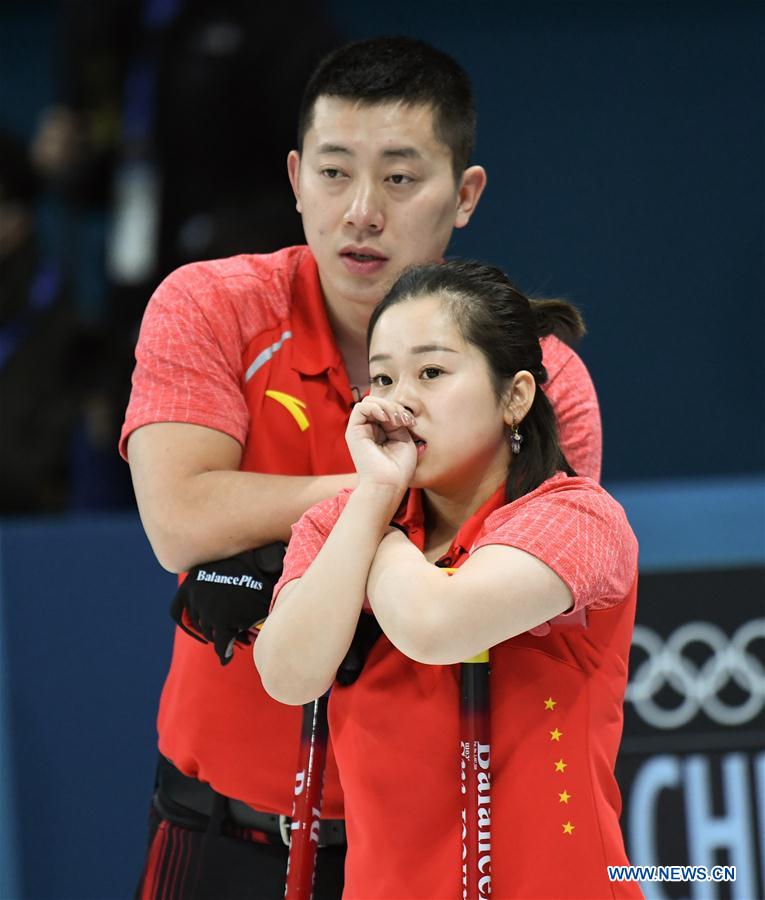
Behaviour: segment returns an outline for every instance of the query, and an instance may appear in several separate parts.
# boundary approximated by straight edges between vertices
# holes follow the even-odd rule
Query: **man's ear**
[[[288,153],[287,163],[288,175],[296,200],[296,208],[298,212],[302,214],[302,209],[300,199],[299,181],[300,161],[300,156],[297,150],[293,150]]]
[[[531,373],[525,370],[520,370],[514,377],[504,396],[504,408],[503,415],[505,423],[509,426],[520,424],[529,412],[535,396],[537,387],[534,377]]]
[[[476,165],[466,168],[461,177],[457,198],[457,208],[455,222],[455,228],[462,228],[468,224],[482,194],[487,182],[487,176],[483,167]]]

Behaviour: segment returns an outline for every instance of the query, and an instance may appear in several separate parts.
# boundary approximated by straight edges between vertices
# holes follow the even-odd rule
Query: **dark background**
[[[473,223],[455,237],[451,252],[499,262],[527,291],[566,296],[583,309],[590,331],[581,350],[596,382],[604,416],[604,481],[762,472],[764,463],[763,388],[765,136],[763,6],[761,2],[654,2],[631,0],[608,2],[477,2],[465,5],[399,0],[373,4],[336,0],[320,8],[340,40],[396,31],[425,38],[458,57],[473,77],[479,115],[477,160],[487,167],[490,182]],[[0,9],[2,105],[0,123],[29,136],[41,109],[56,97],[56,3],[5,1]]]
[[[765,5],[759,2],[583,2],[364,3],[336,0],[314,6],[314,14],[337,41],[396,32],[422,37],[458,57],[473,78],[479,114],[477,161],[487,166],[490,182],[473,222],[455,237],[451,252],[498,262],[528,292],[566,296],[582,308],[590,328],[580,351],[595,379],[604,419],[604,482],[624,505],[641,543],[640,622],[666,640],[688,620],[715,623],[729,638],[762,614],[765,547],[763,384],[765,85]],[[56,515],[0,520],[0,899],[129,897],[143,853],[145,815],[154,758],[154,714],[169,655],[171,628],[166,612],[174,580],[156,565],[133,508],[124,466],[110,442],[100,456],[86,453],[73,501]],[[649,728],[628,701],[620,774],[625,800],[624,830],[628,843],[657,841],[656,856],[632,858],[638,864],[730,861],[730,845],[761,845],[765,816],[762,718],[728,730],[699,717],[673,733]],[[62,1],[4,0],[0,4],[0,126],[30,141],[43,109],[61,99]],[[88,322],[113,323],[128,343],[150,287],[115,302],[98,267],[109,204],[81,219],[77,253],[62,252],[60,201],[44,195],[39,204],[41,239],[71,272],[79,315]],[[711,857],[697,855],[702,837],[688,829],[689,791],[698,762],[710,771],[704,789],[720,823],[720,846]],[[756,869],[734,886],[645,885],[649,897],[747,897],[748,886],[765,887],[762,855],[754,855]],[[659,763],[678,773],[676,783],[658,797],[649,823],[629,818],[634,787]],[[264,19],[257,40],[294,53],[301,16],[294,12],[290,30]],[[762,639],[742,659],[749,672],[762,672]],[[728,669],[719,695],[734,704],[743,697]],[[275,80],[252,85],[287,112]],[[731,803],[744,783],[752,806],[736,818]],[[244,191],[262,171],[261,162],[240,172]],[[699,668],[710,650],[689,647],[687,659]],[[241,83],[234,101],[244,103],[250,86]],[[287,184],[281,161],[271,180]],[[679,699],[669,690],[659,698],[670,707]],[[108,381],[115,399],[127,385]]]

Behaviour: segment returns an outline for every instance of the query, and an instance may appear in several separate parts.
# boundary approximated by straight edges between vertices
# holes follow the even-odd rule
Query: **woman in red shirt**
[[[476,263],[460,262],[418,267],[403,274],[373,314],[369,327],[371,393],[354,407],[345,436],[358,474],[358,486],[310,509],[295,526],[271,613],[253,650],[267,692],[282,702],[300,705],[326,692],[351,642],[360,615],[371,607],[383,631],[355,685],[333,688],[329,708],[330,727],[346,801],[348,844],[345,896],[367,898],[462,897],[461,803],[459,793],[459,663],[491,647],[492,805],[492,895],[498,897],[641,897],[636,883],[610,883],[606,866],[627,864],[618,822],[620,799],[613,771],[622,725],[622,706],[635,605],[638,546],[621,508],[594,480],[575,476],[559,448],[554,413],[539,386],[546,380],[539,339],[550,332],[567,339],[582,332],[577,312],[561,302],[530,303],[499,270]]]

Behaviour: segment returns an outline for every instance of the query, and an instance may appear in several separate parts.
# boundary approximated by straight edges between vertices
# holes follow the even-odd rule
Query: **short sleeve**
[[[249,419],[241,385],[242,335],[232,298],[226,296],[225,279],[217,278],[188,266],[173,272],[156,290],[146,309],[136,349],[136,363],[132,380],[132,389],[120,440],[120,453],[126,458],[127,439],[134,430],[144,425],[159,422],[179,422],[206,426],[227,433],[244,446]]]
[[[587,608],[595,610],[608,608],[621,602],[631,590],[637,570],[637,541],[621,506],[591,479],[559,477],[551,487],[549,482],[536,491],[500,510],[487,520],[487,530],[476,543],[474,550],[482,546],[501,544],[518,548],[536,557],[552,569],[569,586],[574,602],[571,613]]]
[[[599,481],[602,461],[602,428],[598,400],[590,374],[580,357],[569,347],[553,335],[542,339],[543,362],[548,372],[549,380],[543,388],[555,412],[558,424],[561,447],[569,463],[577,474]]]
[[[351,489],[345,489],[336,496],[323,501],[307,510],[293,526],[284,561],[282,575],[274,589],[271,604],[272,608],[280,590],[288,582],[302,577],[318,554],[323,546],[352,493]]]

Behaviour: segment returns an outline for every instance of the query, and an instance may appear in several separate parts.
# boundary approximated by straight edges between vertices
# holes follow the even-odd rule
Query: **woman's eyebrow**
[[[411,348],[409,353],[416,354],[438,351],[449,352],[454,353],[459,352],[455,349],[437,344],[427,344],[425,345],[418,345]]]
[[[437,344],[428,344],[426,345],[417,345],[410,348],[409,353],[414,355],[419,354],[438,351],[454,353],[459,352],[455,349]],[[392,359],[391,354],[381,354],[372,355],[369,359],[369,363],[379,361]]]

